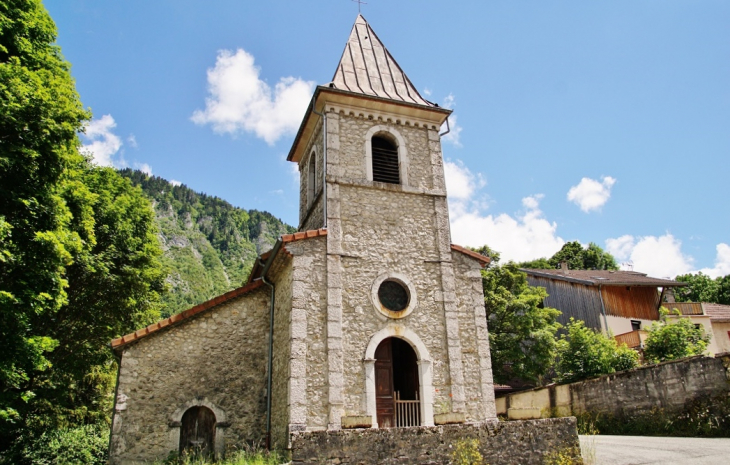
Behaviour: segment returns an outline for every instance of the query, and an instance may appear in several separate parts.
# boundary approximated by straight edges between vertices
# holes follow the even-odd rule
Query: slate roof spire
[[[434,103],[424,100],[392,56],[385,47],[363,16],[359,14],[356,20],[332,81],[331,85],[338,89],[368,95],[432,107],[438,107]]]

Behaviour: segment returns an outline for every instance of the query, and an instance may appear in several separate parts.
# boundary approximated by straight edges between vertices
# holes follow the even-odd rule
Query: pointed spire
[[[332,81],[335,88],[368,95],[432,107],[437,106],[422,98],[411,82],[361,14],[359,13]]]

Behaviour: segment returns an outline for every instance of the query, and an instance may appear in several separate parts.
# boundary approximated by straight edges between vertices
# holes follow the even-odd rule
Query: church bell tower
[[[287,159],[298,164],[301,178],[299,231],[326,230],[326,293],[322,328],[325,359],[321,361],[326,380],[326,418],[316,422],[319,428],[376,427],[433,425],[439,414],[449,414],[464,421],[479,421],[495,417],[491,369],[479,269],[488,259],[451,244],[440,130],[451,112],[423,98],[362,15],[358,15],[331,83],[317,87]],[[302,404],[299,416],[292,414],[289,431],[312,430],[311,409]]]

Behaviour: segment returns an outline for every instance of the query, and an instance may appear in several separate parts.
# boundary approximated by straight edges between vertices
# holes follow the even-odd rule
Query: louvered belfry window
[[[399,162],[398,155],[398,149],[396,145],[388,139],[378,136],[374,136],[371,141],[372,155],[372,165],[373,181],[395,184],[400,184]]]

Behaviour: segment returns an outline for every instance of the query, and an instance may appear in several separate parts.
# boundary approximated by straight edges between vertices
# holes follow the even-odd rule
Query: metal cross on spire
[[[368,3],[361,0],[352,0],[350,1],[358,3],[358,12],[361,13],[361,6],[362,4],[366,4]]]

